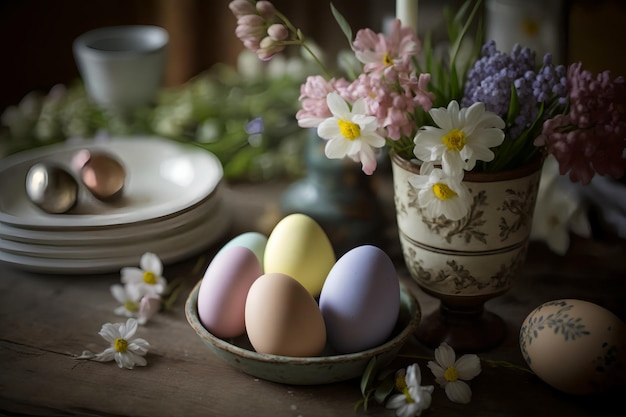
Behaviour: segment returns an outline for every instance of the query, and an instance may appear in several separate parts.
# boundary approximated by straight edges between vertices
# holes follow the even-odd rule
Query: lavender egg
[[[395,326],[398,317],[400,305],[400,286],[396,271],[392,261],[384,251],[373,245],[363,245],[350,250],[337,260],[327,276],[319,298],[319,305],[326,324],[328,342],[338,353],[352,353],[372,348],[384,343],[390,336]]]

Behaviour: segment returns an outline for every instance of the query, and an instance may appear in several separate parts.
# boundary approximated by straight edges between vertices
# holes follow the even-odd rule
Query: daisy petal
[[[477,355],[471,354],[467,354],[460,357],[458,361],[456,361],[455,365],[460,379],[465,380],[470,380],[472,379],[481,373],[481,367],[480,360]]]
[[[448,398],[452,401],[456,403],[462,404],[466,404],[471,401],[472,393],[469,385],[462,381],[458,380],[453,382],[446,384],[445,389],[446,394]]]
[[[435,359],[440,366],[445,369],[454,365],[456,357],[453,349],[447,343],[443,342],[435,351]]]

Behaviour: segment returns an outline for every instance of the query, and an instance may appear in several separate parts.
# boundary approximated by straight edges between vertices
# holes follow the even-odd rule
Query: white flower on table
[[[429,361],[427,365],[431,370],[438,384],[444,388],[448,398],[455,403],[466,404],[470,402],[472,394],[471,389],[468,384],[463,381],[468,381],[480,374],[481,370],[480,360],[477,355],[471,354],[465,354],[456,361],[456,355],[452,347],[444,342],[435,351],[435,361]]]
[[[109,287],[113,296],[120,304],[114,311],[114,314],[127,317],[137,318],[139,324],[142,325],[146,324],[148,320],[160,311],[162,301],[160,295],[147,294],[142,296],[139,300],[137,300],[134,293],[129,290],[129,286],[124,286],[116,284]]]
[[[137,300],[141,299],[145,295],[161,295],[165,290],[167,286],[167,280],[162,276],[163,270],[163,264],[157,255],[153,253],[148,252],[143,254],[140,260],[140,268],[134,267],[125,267],[121,269],[121,282],[127,286],[127,289],[132,297]]]
[[[414,139],[414,155],[422,161],[441,165],[447,176],[454,177],[462,176],[464,170],[471,171],[478,160],[485,161],[492,161],[496,155],[489,148],[498,146],[503,143],[505,122],[496,114],[485,110],[484,103],[478,102],[467,108],[459,109],[458,103],[454,100],[449,103],[447,108],[432,108],[429,113],[438,127],[432,126],[424,126],[417,133]]]
[[[420,169],[420,174],[409,178],[409,182],[417,191],[417,199],[419,207],[425,210],[427,215],[432,218],[436,218],[443,214],[447,218],[454,221],[461,219],[466,216],[470,209],[470,205],[471,201],[469,193],[466,187],[462,182],[460,177],[448,177],[443,170],[439,168],[435,168],[432,163],[423,163]]]
[[[386,404],[386,408],[391,409],[395,409],[397,417],[407,417],[420,416],[422,411],[430,407],[432,399],[431,395],[434,389],[433,385],[427,386],[421,386],[421,371],[418,364],[411,364],[406,370],[402,369],[396,374],[396,387],[401,393],[390,397]]]
[[[145,340],[140,338],[132,339],[137,329],[138,323],[136,319],[129,318],[126,323],[105,323],[99,333],[105,340],[111,343],[111,346],[95,356],[97,361],[109,361],[114,359],[120,368],[132,369],[135,365],[144,366],[148,363],[144,357],[147,353],[149,348],[149,343]]]
[[[132,317],[137,317],[139,310],[139,301],[134,298],[126,286],[115,284],[110,287],[111,294],[120,305],[114,310],[114,314],[119,316]]]
[[[146,366],[147,364],[145,357],[150,346],[148,342],[141,338],[132,339],[137,329],[138,325],[137,319],[130,318],[124,323],[105,323],[102,327],[99,333],[106,341],[110,343],[110,347],[106,348],[103,352],[95,354],[89,351],[85,351],[75,359],[87,359],[102,362],[107,362],[115,360],[119,368],[133,369],[135,365],[140,366]]]
[[[367,175],[371,175],[376,168],[377,163],[374,148],[381,148],[386,144],[385,139],[377,133],[377,117],[366,115],[366,109],[363,99],[359,99],[353,104],[351,110],[346,101],[337,92],[332,92],[327,95],[327,105],[333,116],[322,121],[319,125],[317,131],[319,137],[328,140],[325,147],[325,153],[328,158],[335,159],[340,159],[348,156],[354,160],[362,162],[362,169]]]

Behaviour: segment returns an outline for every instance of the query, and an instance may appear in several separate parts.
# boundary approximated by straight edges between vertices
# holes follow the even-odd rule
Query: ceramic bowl
[[[389,340],[380,346],[363,351],[349,354],[332,354],[315,357],[291,357],[256,353],[246,335],[227,340],[216,337],[204,328],[199,319],[197,308],[197,299],[201,280],[191,292],[186,302],[185,311],[188,322],[202,340],[216,356],[235,368],[255,377],[275,382],[294,385],[315,385],[332,383],[360,377],[371,359],[375,357],[380,366],[385,366],[392,361],[409,338],[416,330],[421,318],[421,311],[417,300],[405,287],[401,285],[401,300],[398,320]]]

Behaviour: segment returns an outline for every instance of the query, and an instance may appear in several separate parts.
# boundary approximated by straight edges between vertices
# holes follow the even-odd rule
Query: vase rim
[[[544,159],[538,156],[529,163],[509,170],[494,172],[473,172],[469,171],[464,173],[463,181],[470,182],[489,182],[506,181],[519,178],[522,178],[532,174],[540,170]],[[408,160],[402,157],[393,150],[390,150],[390,156],[393,163],[406,170],[416,174],[419,174],[420,167]]]

